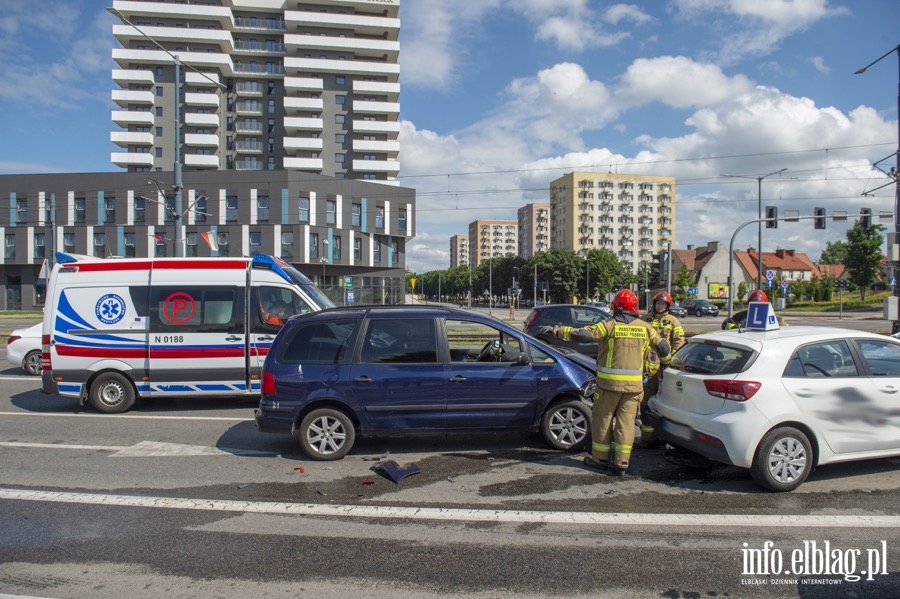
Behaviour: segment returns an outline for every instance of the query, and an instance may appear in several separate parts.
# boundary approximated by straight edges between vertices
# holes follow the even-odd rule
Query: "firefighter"
[[[584,463],[594,469],[608,468],[614,475],[623,476],[627,471],[632,451],[637,411],[643,394],[643,375],[646,362],[656,356],[664,363],[668,361],[669,345],[651,326],[639,318],[637,297],[629,290],[621,290],[616,295],[611,305],[615,317],[583,328],[575,328],[567,326],[541,327],[540,336],[552,336],[568,340],[598,342],[596,375],[598,391],[594,398],[592,413],[592,435],[591,454],[585,458]]]
[[[666,292],[659,292],[654,299],[648,317],[648,322],[668,343],[672,354],[686,343],[683,327],[678,319],[669,312],[673,302],[671,296]],[[643,397],[640,408],[640,422],[641,438],[637,446],[644,448],[654,447],[659,444],[657,440],[655,431],[649,423],[647,416],[647,403],[651,397],[657,393],[662,375],[662,368],[653,368],[652,362],[648,361],[648,366],[645,370]]]
[[[722,324],[722,329],[724,330],[744,327],[747,318],[748,310],[744,310],[736,313],[730,318],[726,318]],[[748,302],[769,302],[767,294],[761,290],[755,290],[748,296]],[[787,322],[782,317],[777,317],[780,326],[787,326]]]
[[[262,319],[265,323],[277,326],[283,326],[286,321],[287,309],[286,305],[279,300],[276,291],[260,290],[260,314]]]

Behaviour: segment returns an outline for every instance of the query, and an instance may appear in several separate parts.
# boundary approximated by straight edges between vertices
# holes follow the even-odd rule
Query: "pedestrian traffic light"
[[[825,208],[820,207],[816,207],[814,210],[814,229],[826,229],[826,212]]]
[[[872,219],[872,210],[869,208],[861,208],[860,213],[860,223],[863,228],[867,229],[871,227]]]
[[[778,211],[777,207],[771,206],[766,206],[766,228],[777,228],[778,220],[777,222],[778,215]]]

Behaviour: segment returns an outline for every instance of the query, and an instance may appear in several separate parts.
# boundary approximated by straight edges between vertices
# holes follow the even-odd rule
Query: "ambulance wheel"
[[[327,408],[315,409],[304,417],[299,428],[300,443],[303,450],[309,457],[318,460],[329,461],[341,459],[348,453],[355,441],[355,428],[350,418],[343,411]]]
[[[135,391],[130,381],[121,374],[114,372],[108,372],[98,375],[90,387],[89,401],[91,405],[98,411],[104,413],[120,413],[128,411],[135,404]]]

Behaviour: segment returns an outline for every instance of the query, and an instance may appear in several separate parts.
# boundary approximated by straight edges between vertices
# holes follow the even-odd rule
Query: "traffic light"
[[[771,206],[766,206],[766,228],[777,228],[778,223],[777,219],[778,215],[778,211],[777,207]]]
[[[826,212],[825,208],[820,207],[816,207],[814,210],[814,229],[826,229]]]
[[[838,279],[836,279],[834,283],[836,289],[845,289],[849,288],[850,284],[850,282],[846,280]]]
[[[872,210],[869,208],[861,208],[860,213],[860,223],[863,228],[867,229],[871,227],[872,219]]]

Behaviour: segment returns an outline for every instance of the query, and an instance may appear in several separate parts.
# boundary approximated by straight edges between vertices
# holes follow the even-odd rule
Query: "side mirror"
[[[531,361],[527,353],[521,351],[513,362],[517,365],[527,365],[531,363]]]

